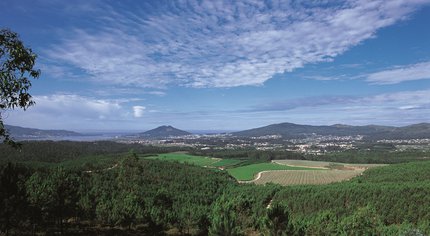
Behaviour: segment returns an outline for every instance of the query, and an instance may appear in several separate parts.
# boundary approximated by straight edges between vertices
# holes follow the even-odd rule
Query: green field
[[[253,180],[256,174],[262,171],[275,170],[312,170],[312,168],[299,167],[295,167],[273,163],[260,163],[256,164],[253,164],[239,167],[235,168],[227,169],[228,173],[238,180],[240,181],[244,181]]]
[[[227,167],[236,165],[244,161],[236,159],[222,159],[212,164],[212,166],[217,167]]]
[[[168,161],[178,161],[178,162],[191,164],[199,166],[211,166],[215,163],[219,161],[221,159],[198,156],[195,156],[184,153],[167,153],[165,154],[160,154],[156,156],[149,157],[145,157],[145,159],[161,160]]]

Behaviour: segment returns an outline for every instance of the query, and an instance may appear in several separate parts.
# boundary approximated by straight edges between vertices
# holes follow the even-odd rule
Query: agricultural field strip
[[[168,161],[176,161],[184,163],[193,164],[204,167],[214,168],[227,167],[235,165],[240,163],[244,161],[243,160],[233,159],[225,159],[212,157],[200,156],[196,156],[185,153],[181,153],[175,152],[176,153],[159,154],[155,156],[145,157],[147,159],[152,159]]]
[[[193,164],[200,166],[206,167],[211,166],[216,163],[220,161],[222,161],[222,159],[218,158],[207,157],[199,156],[195,156],[183,153],[169,153],[165,154],[160,154],[156,156],[146,157],[146,159],[151,159],[169,161],[176,161],[184,163]]]
[[[227,169],[230,175],[237,179],[239,181],[249,181],[255,179],[255,176],[257,176],[259,172],[265,171],[280,170],[312,170],[312,168],[300,167],[296,167],[266,162],[268,163],[262,163],[252,164],[235,168]],[[321,171],[325,171],[322,168]]]
[[[263,173],[271,172],[275,172],[284,171],[282,172],[286,171],[290,171],[288,170],[268,170],[264,171],[258,172],[256,178],[252,180],[238,180],[239,183],[251,183],[255,182],[260,179]]]
[[[264,184],[270,182],[279,184],[284,185],[312,184],[325,184],[347,180],[348,180],[363,173],[364,169],[359,170],[330,170],[324,171],[302,170],[292,170],[266,171],[262,172],[260,176],[254,180],[247,182],[252,182],[258,184]]]
[[[388,164],[353,164],[349,163],[329,162],[318,161],[298,160],[273,160],[272,162],[283,165],[311,168],[320,168],[329,169],[330,164],[335,165],[341,165],[346,167],[365,168],[363,169],[374,167],[385,166]]]
[[[226,167],[238,164],[242,162],[242,160],[232,159],[218,159],[220,160],[216,162],[211,165],[211,166],[216,167]]]
[[[272,160],[272,163],[294,167],[311,168],[316,169],[320,169],[329,170],[330,168],[323,166],[317,166],[307,165],[301,164],[303,165],[295,164],[289,164],[281,162],[275,161],[277,160]]]

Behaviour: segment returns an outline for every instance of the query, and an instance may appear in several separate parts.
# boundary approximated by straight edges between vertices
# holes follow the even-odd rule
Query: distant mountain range
[[[284,139],[302,138],[309,137],[313,135],[334,136],[350,136],[363,135],[365,139],[377,140],[386,139],[409,139],[430,138],[430,123],[421,123],[402,127],[370,125],[362,126],[354,126],[338,124],[327,126],[322,126],[302,125],[290,123],[280,123],[252,129],[230,133],[234,136],[243,137],[256,137],[270,135],[281,135]],[[86,135],[72,131],[62,130],[45,130],[29,128],[25,128],[17,126],[5,125],[12,137],[18,140],[23,140],[40,139],[56,137],[75,137],[84,136]],[[151,130],[133,135],[124,137],[129,137],[151,139],[158,139],[188,135],[191,135],[192,133],[169,126],[161,126]]]
[[[5,128],[14,139],[22,140],[23,139],[32,139],[36,138],[37,139],[41,138],[54,137],[77,136],[82,136],[84,135],[73,131],[61,130],[45,130],[30,128],[18,127],[20,126],[5,125]]]
[[[141,133],[138,134],[139,137],[144,138],[149,138],[153,139],[160,138],[165,138],[169,137],[178,136],[190,135],[192,133],[185,131],[181,130],[173,127],[169,125],[170,126],[161,126],[151,130]]]
[[[363,126],[354,126],[338,124],[329,126],[323,126],[301,125],[290,123],[281,123],[279,124],[274,124],[258,128],[231,133],[236,136],[247,137],[254,137],[270,135],[280,135],[284,138],[303,138],[314,134],[319,135],[347,136],[362,135],[367,139],[403,139],[426,138],[430,138],[430,123],[421,123],[402,127],[384,126],[371,125]]]

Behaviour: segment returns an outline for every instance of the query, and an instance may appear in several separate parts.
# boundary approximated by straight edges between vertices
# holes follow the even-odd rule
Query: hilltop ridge
[[[272,135],[280,135],[285,138],[303,138],[310,135],[323,135],[346,136],[362,135],[369,139],[402,139],[425,138],[430,138],[430,123],[420,123],[401,127],[387,126],[374,125],[356,126],[340,124],[330,125],[332,126],[323,125],[319,126],[294,124],[295,123],[286,123],[273,124],[257,128],[231,133],[236,136],[246,137]]]
[[[182,130],[178,129],[169,125],[162,125],[164,126],[160,126],[154,129],[152,129],[142,133],[139,133],[138,136],[144,138],[163,138],[175,136],[180,136],[189,135],[192,133]]]
[[[5,125],[6,130],[10,133],[12,137],[19,140],[26,139],[39,138],[54,137],[75,136],[83,136],[83,134],[77,132],[65,130],[45,130],[32,128],[28,128],[17,126],[9,125]]]

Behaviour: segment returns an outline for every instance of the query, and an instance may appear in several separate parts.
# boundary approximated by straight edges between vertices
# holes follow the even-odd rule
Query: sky
[[[143,131],[162,125],[171,125],[184,130],[240,130],[284,122],[317,125],[345,124],[354,125],[366,125],[371,124],[401,126],[430,121],[430,0],[286,1],[252,1],[199,1],[189,0],[167,1],[51,0],[1,0],[0,5],[0,28],[8,28],[18,33],[22,41],[38,55],[36,66],[42,73],[40,78],[32,81],[31,93],[36,104],[25,111],[17,109],[2,112],[6,124],[35,128],[50,129],[123,131],[128,130]]]

